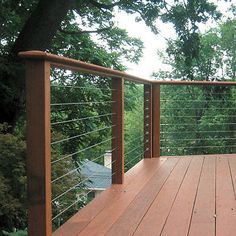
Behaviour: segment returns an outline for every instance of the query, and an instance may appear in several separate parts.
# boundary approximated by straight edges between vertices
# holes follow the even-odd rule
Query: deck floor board
[[[197,193],[196,200],[194,206],[191,222],[189,230],[189,236],[197,236],[202,235],[215,236],[215,166],[216,160],[213,158],[205,157],[204,162]]]
[[[173,157],[165,157],[161,161],[157,158],[143,160],[127,173],[124,185],[116,185],[105,191],[96,199],[74,216],[54,233],[53,236],[97,235],[118,236],[138,235],[141,236],[157,235],[168,236],[196,236],[200,235],[213,236],[230,236],[236,235],[236,197],[235,193],[236,183],[236,155],[212,155]]]
[[[233,184],[230,172],[230,170],[227,157],[217,157],[216,172],[216,236],[235,236],[236,234],[236,202],[234,192]]]
[[[183,235],[187,235],[188,233],[191,217],[193,210],[193,208],[197,194],[198,187],[201,174],[202,166],[204,162],[204,158],[192,158],[192,161],[187,173],[186,174],[175,201],[172,208],[165,225],[161,234],[162,236],[166,236],[170,235],[174,236]]]

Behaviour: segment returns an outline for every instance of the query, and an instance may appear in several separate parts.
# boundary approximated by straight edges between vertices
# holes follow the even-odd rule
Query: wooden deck
[[[223,236],[236,235],[236,155],[211,155],[207,156],[194,156],[145,159],[140,162],[126,174],[124,185],[114,185],[103,193],[84,208],[52,235],[55,236],[72,236],[76,235],[91,236],[107,235],[112,236],[126,236],[130,235],[141,236],[165,235],[172,236],[183,236],[187,235],[202,236],[214,235]]]

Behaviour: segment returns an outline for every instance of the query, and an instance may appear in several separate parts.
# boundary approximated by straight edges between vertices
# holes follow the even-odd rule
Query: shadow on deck
[[[124,184],[120,185],[114,185],[99,196],[68,221],[53,234],[55,236],[64,235],[62,236],[82,235],[87,236],[110,235],[114,236],[143,235],[162,235],[175,236],[194,235],[198,236],[213,235],[223,236],[236,235],[236,155],[203,155],[201,156],[167,157],[147,159],[142,160],[126,174]]]

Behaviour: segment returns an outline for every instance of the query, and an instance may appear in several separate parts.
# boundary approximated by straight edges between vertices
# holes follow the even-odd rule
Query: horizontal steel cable
[[[222,140],[236,140],[236,138],[210,138],[206,139],[208,138],[198,139],[185,139],[187,138],[180,139],[182,138],[178,139],[174,139],[166,138],[167,139],[162,139],[159,141],[164,142],[169,140],[174,141],[178,141],[178,140],[182,141],[180,140],[185,141],[207,141]]]
[[[84,89],[91,90],[105,90],[112,91],[117,89],[105,88],[90,87],[79,86],[69,85],[55,85],[51,84],[51,87],[55,87],[68,88]]]
[[[90,119],[94,119],[102,117],[111,116],[109,115],[114,115],[117,113],[108,113],[106,114],[98,115],[96,116],[84,117],[76,119],[66,120],[67,121],[52,122],[51,125],[63,124],[68,123],[76,122]]]
[[[126,163],[125,162],[125,166],[126,166],[136,160],[142,155],[145,155],[143,154],[149,150],[146,150],[140,153],[134,158],[133,159]]]
[[[196,131],[180,131],[166,132],[161,132],[159,133],[164,134],[179,133],[194,133],[192,132],[201,133],[212,133],[216,132],[223,133],[232,132],[236,132],[236,130],[234,131],[235,130],[231,131],[233,130],[227,131],[221,131],[217,130],[213,131],[206,131],[198,130]]]
[[[140,136],[137,138],[135,138],[128,142],[125,142],[125,145],[127,145],[134,142],[135,141],[141,139],[139,138],[143,138],[143,134],[142,136]]]
[[[203,95],[201,96],[205,95],[201,92],[203,91],[199,91],[199,93],[186,92],[176,93],[174,94],[177,95],[182,95],[187,94],[192,96],[193,95],[197,95],[195,96]],[[207,95],[233,95],[230,93],[211,93],[211,92]],[[162,92],[159,94],[167,96],[168,95],[174,96],[173,95],[173,93],[163,92]],[[236,90],[232,90],[232,89],[231,87],[231,91],[234,92],[236,91]],[[170,86],[169,84],[168,86]],[[183,86],[182,84],[181,86]]]
[[[60,143],[71,140],[84,136],[94,133],[108,129],[110,129],[115,126],[117,125],[113,125],[111,126],[110,126],[99,129],[91,131],[81,134],[67,138],[52,142],[51,145],[59,144]]]
[[[69,154],[63,157],[58,159],[51,162],[51,164],[54,164],[67,158],[72,156],[83,152],[90,149],[102,144],[107,142],[110,141],[116,137],[111,137],[113,138],[110,138],[101,142],[95,144],[80,150],[75,152],[71,154]]]
[[[51,200],[51,202],[55,202],[55,201],[63,196],[69,192],[76,188],[83,183],[84,183],[90,179],[90,178],[98,176],[95,174],[92,175],[85,178],[81,181],[75,185],[71,187],[62,193],[57,196]],[[115,161],[116,160],[112,161],[108,164],[106,165],[104,166],[107,167],[109,165],[114,163]],[[111,175],[113,175],[117,172],[112,173],[111,171]]]
[[[77,203],[81,201],[81,199],[78,199],[75,201],[67,207],[61,211],[54,217],[52,218],[52,222],[53,221],[58,218],[58,217],[64,213]],[[90,191],[86,193],[87,195],[91,192],[95,190],[93,189],[90,190]],[[105,178],[103,181],[100,182],[103,183],[107,180]]]
[[[222,104],[222,101],[226,101],[235,102],[235,100],[227,100],[224,99],[220,100],[159,100],[162,102],[205,102],[212,103],[217,102],[215,103],[221,102]]]
[[[159,108],[162,110],[189,110],[204,109],[208,111],[211,110],[236,110],[236,108],[214,108],[216,107],[212,108],[212,107],[205,109],[207,108],[201,107],[191,108],[187,108],[177,107],[179,108],[175,107],[177,108]]]
[[[143,94],[138,94],[140,95],[136,95],[129,97],[125,97],[125,99],[132,100],[138,98],[143,97]]]
[[[162,147],[159,149],[169,149],[184,148],[192,148],[190,149],[195,148],[215,148],[219,147],[222,148],[226,148],[231,147],[236,148],[236,146],[231,146],[225,145],[227,146],[197,146],[195,147],[191,146],[193,147],[182,146],[174,147],[176,146],[170,147]]]
[[[53,183],[57,181],[62,178],[66,177],[66,176],[71,174],[77,171],[80,167],[78,167],[68,172],[63,175],[62,175],[55,179],[50,182]],[[104,154],[103,154],[99,156],[94,158],[95,159],[91,159],[88,161],[93,161],[94,162],[98,160],[100,158],[104,156]],[[113,148],[115,149],[109,150],[112,152],[117,148]]]
[[[164,118],[185,118],[183,117],[190,118],[197,118],[202,116],[162,116],[162,115],[159,117]],[[236,117],[236,115],[226,115],[220,114],[217,116],[223,117]],[[216,116],[205,116],[204,114],[204,118],[215,118]]]
[[[124,153],[124,157],[125,156],[133,152],[143,146],[139,146],[131,150],[126,153]]]
[[[178,125],[191,126],[195,126],[210,125],[236,125],[236,123],[213,123],[199,124],[185,124],[177,123],[171,124],[165,123],[167,124],[159,124],[162,126],[169,126]]]
[[[117,102],[115,101],[101,101],[99,102],[97,101],[98,102],[94,101],[88,102],[90,101],[86,102],[80,102],[64,103],[52,103],[51,106],[63,106],[78,105],[97,104],[113,103]]]

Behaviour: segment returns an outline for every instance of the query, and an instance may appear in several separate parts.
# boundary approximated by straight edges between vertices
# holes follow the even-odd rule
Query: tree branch
[[[87,33],[100,33],[111,29],[113,27],[107,27],[103,28],[95,30],[86,30],[82,31],[78,30],[79,31],[73,31],[65,30],[60,28],[59,31],[66,34],[75,34],[73,35],[78,34],[76,35]]]
[[[106,4],[100,3],[94,0],[89,0],[90,3],[94,6],[101,9],[105,9],[109,10],[118,5],[122,2],[120,1],[118,1],[114,3],[110,4]]]

